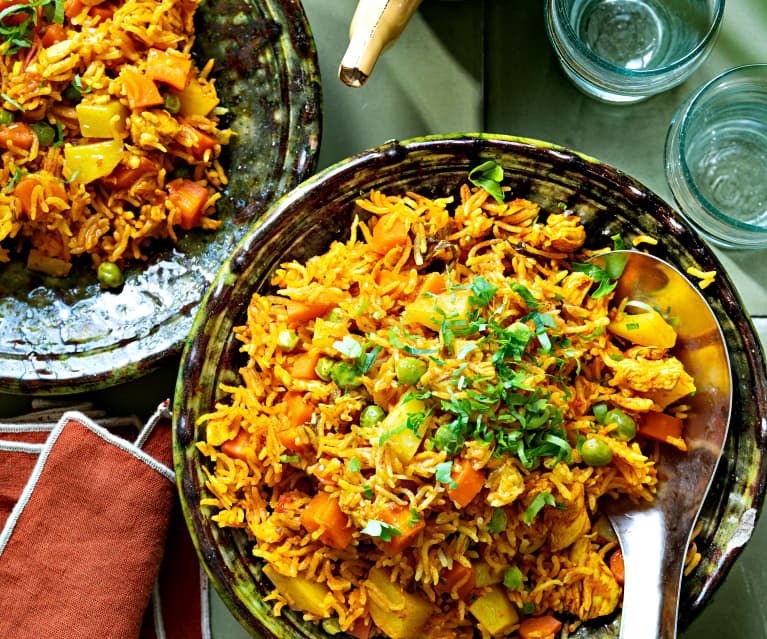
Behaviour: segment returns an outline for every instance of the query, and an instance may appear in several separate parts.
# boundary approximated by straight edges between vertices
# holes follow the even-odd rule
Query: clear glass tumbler
[[[546,23],[548,35],[564,71],[578,88],[592,97],[608,103],[634,103],[678,85],[693,73],[706,58],[715,42],[724,9],[724,0],[546,0]]]
[[[699,88],[681,105],[669,127],[665,148],[665,170],[667,180],[678,206],[690,222],[710,241],[726,248],[767,248],[767,64],[754,64],[730,69]]]

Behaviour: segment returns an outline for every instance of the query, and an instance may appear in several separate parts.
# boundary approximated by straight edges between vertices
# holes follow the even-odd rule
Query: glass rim
[[[692,50],[680,58],[669,64],[655,69],[647,69],[631,70],[613,63],[593,53],[575,32],[567,18],[563,4],[563,0],[549,0],[555,11],[558,19],[576,49],[590,61],[594,62],[612,72],[627,77],[650,77],[659,76],[683,67],[702,53],[712,39],[716,35],[724,13],[725,0],[716,0],[716,11],[708,30]]]
[[[693,195],[708,213],[723,222],[739,229],[759,234],[767,234],[767,227],[759,226],[733,218],[723,212],[711,202],[699,189],[693,177],[684,151],[687,138],[690,116],[703,99],[723,80],[734,74],[745,71],[758,70],[767,72],[767,63],[754,63],[731,68],[724,71],[702,85],[697,89],[689,103],[675,118],[679,117],[679,138],[677,150],[683,177]],[[765,86],[767,86],[767,75],[765,75]]]

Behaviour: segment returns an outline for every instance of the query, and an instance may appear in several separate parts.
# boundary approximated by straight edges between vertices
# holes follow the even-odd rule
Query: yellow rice
[[[327,616],[344,632],[367,620],[381,590],[368,579],[372,567],[385,569],[390,581],[427,602],[432,611],[427,624],[412,630],[413,636],[436,639],[491,635],[469,612],[474,601],[496,586],[476,587],[466,599],[441,587],[445,573],[458,564],[487,566],[493,571],[520,570],[525,586],[502,592],[526,616],[553,614],[569,625],[611,613],[620,602],[621,589],[607,563],[617,544],[597,505],[603,495],[626,495],[638,501],[652,501],[658,480],[654,460],[658,445],[640,438],[625,442],[615,437],[616,423],[598,423],[591,408],[606,401],[637,420],[646,412],[659,409],[649,392],[613,382],[621,361],[667,361],[670,356],[663,348],[634,346],[610,333],[612,294],[592,298],[592,277],[571,270],[586,237],[578,216],[545,213],[534,203],[519,199],[499,204],[483,190],[462,186],[457,205],[452,198],[430,199],[414,193],[392,196],[374,191],[358,202],[361,216],[352,226],[349,240],[304,263],[285,262],[272,279],[277,295],[252,295],[246,325],[234,329],[247,359],[239,385],[222,387],[229,397],[203,418],[208,437],[197,446],[210,460],[207,487],[214,497],[202,500],[221,527],[243,528],[253,543],[253,552],[279,574],[321,585],[327,615],[306,611],[289,589],[278,589],[269,596],[276,615],[291,604],[317,623]],[[539,310],[554,317],[550,352],[533,339],[529,358],[514,365],[523,373],[525,392],[540,391],[552,407],[562,411],[564,435],[572,448],[570,463],[550,456],[531,469],[512,454],[493,455],[493,447],[469,437],[459,454],[487,478],[481,492],[463,508],[450,499],[448,485],[435,478],[437,466],[452,458],[430,444],[436,428],[448,420],[438,402],[467,396],[458,378],[484,378],[492,385],[500,379],[490,360],[495,348],[490,341],[472,350],[476,337],[458,336],[449,348],[444,333],[402,319],[417,300],[428,270],[443,273],[457,296],[480,277],[497,288],[481,315],[508,326],[531,312],[519,284],[533,295]],[[426,437],[411,460],[403,462],[385,436],[384,422],[368,428],[360,426],[360,411],[372,402],[390,412],[413,387],[397,383],[396,363],[405,356],[403,345],[418,349],[415,356],[429,365],[417,388],[431,392]],[[297,378],[291,372],[295,360],[311,349],[340,360],[338,341],[351,334],[368,349],[383,348],[357,389],[343,391],[331,380]],[[308,533],[300,518],[314,494],[325,491],[336,500],[354,532],[350,546],[340,550],[323,542],[324,528]],[[360,532],[372,520],[378,521],[392,504],[410,509],[427,523],[407,549],[392,556],[380,539]],[[297,392],[314,407],[312,418],[302,428],[311,445],[302,453],[287,449],[280,437],[291,428],[284,393]],[[409,241],[382,254],[373,248],[378,225],[406,221]],[[613,460],[601,468],[584,464],[577,445],[582,437],[597,439],[609,446]],[[290,323],[287,299],[334,310],[331,316]],[[546,506],[527,524],[524,515],[542,492],[552,495],[558,507]],[[291,328],[297,332],[298,346],[289,351],[278,346],[278,334]],[[488,526],[498,508],[507,516],[503,531],[490,533]],[[246,437],[245,452],[230,455],[222,450],[236,437]],[[449,269],[433,256],[441,240]],[[503,629],[514,637],[518,623]],[[528,329],[536,331],[535,321],[527,318]]]

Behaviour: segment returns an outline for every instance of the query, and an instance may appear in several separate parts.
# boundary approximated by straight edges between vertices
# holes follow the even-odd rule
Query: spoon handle
[[[674,639],[676,635],[677,616],[680,586],[685,555],[686,534],[675,535],[674,526],[669,526],[662,511],[654,509],[632,511],[628,514],[611,514],[610,518],[620,539],[624,558],[625,582],[620,639]]]

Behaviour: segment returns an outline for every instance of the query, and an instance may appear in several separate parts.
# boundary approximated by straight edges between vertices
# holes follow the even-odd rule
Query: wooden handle
[[[381,53],[399,37],[422,0],[360,0],[354,14],[350,28],[350,42],[339,69],[339,78],[343,83],[353,87],[361,87],[370,75]]]

